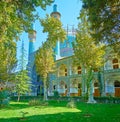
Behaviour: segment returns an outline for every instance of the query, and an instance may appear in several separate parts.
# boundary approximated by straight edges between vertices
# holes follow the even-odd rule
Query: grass
[[[29,107],[28,102],[11,102],[9,107],[5,108],[1,108],[0,111],[0,122],[22,122],[20,121],[27,122],[75,122],[73,121],[80,122],[120,122],[120,105],[118,104],[93,104],[79,103],[81,102],[76,103],[76,108],[68,108],[66,107],[67,103],[66,101],[59,101],[61,102],[53,101],[49,101],[49,104],[46,106],[30,106]],[[22,113],[26,113],[25,118],[22,119]]]

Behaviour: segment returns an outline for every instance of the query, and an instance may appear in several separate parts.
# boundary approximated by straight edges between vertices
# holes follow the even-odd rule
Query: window
[[[115,57],[112,61],[113,67],[113,69],[118,69],[119,67],[118,59],[116,58]]]
[[[54,84],[53,89],[56,90],[56,85],[55,86]]]
[[[81,74],[81,68],[82,67],[78,66],[78,74]]]
[[[115,87],[120,87],[120,82],[119,81],[115,81],[114,84]]]
[[[65,69],[65,76],[67,76],[67,69]]]
[[[98,83],[96,81],[94,84],[94,87],[98,87]]]
[[[40,75],[37,75],[37,82],[41,81],[40,80]]]
[[[114,58],[116,59],[113,59],[113,63],[118,63],[118,59]]]
[[[98,69],[96,68],[92,70],[95,72],[98,72]]]
[[[80,89],[81,88],[81,84],[79,82],[78,84],[78,88]]]

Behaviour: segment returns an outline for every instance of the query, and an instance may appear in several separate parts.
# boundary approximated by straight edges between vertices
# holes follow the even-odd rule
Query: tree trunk
[[[94,99],[93,94],[93,90],[94,88],[92,80],[89,82],[88,95],[88,103],[96,103],[96,101]]]
[[[88,93],[88,103],[96,103],[95,99],[94,101],[93,92],[94,87],[93,84],[93,75],[92,68],[88,69],[88,74],[87,78],[88,88],[87,87]]]
[[[18,98],[17,100],[19,103],[20,99],[20,94],[18,92]]]
[[[98,78],[100,85],[99,84],[100,94],[101,96],[105,96],[105,92],[104,81],[104,73],[103,72],[99,72],[98,74]]]
[[[82,96],[85,97],[86,91],[86,85],[85,87],[86,81],[86,76],[85,69],[82,65]]]
[[[44,77],[44,101],[47,101],[48,100],[47,95],[47,87],[46,82],[47,78]]]

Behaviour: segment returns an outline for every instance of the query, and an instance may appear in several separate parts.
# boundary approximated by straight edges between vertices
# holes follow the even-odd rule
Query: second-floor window
[[[65,76],[67,76],[67,69],[65,67]]]
[[[120,87],[120,82],[119,81],[115,81],[114,84],[115,87]]]
[[[98,69],[96,68],[92,70],[95,72],[98,72]]]
[[[78,66],[78,74],[81,74],[81,68],[82,67]]]
[[[119,63],[117,58],[115,58],[112,60],[113,68],[114,69],[118,69],[119,67]]]

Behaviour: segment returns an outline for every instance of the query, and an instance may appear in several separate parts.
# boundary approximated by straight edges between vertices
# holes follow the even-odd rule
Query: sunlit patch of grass
[[[25,116],[41,115],[51,114],[55,114],[69,112],[81,112],[79,109],[75,108],[73,109],[72,107],[72,109],[64,107],[47,106],[29,106],[27,102],[11,102],[11,105],[7,108],[0,110],[1,111],[0,113],[0,117],[4,118],[19,117],[21,116],[21,111],[23,112],[27,112],[29,113]]]

